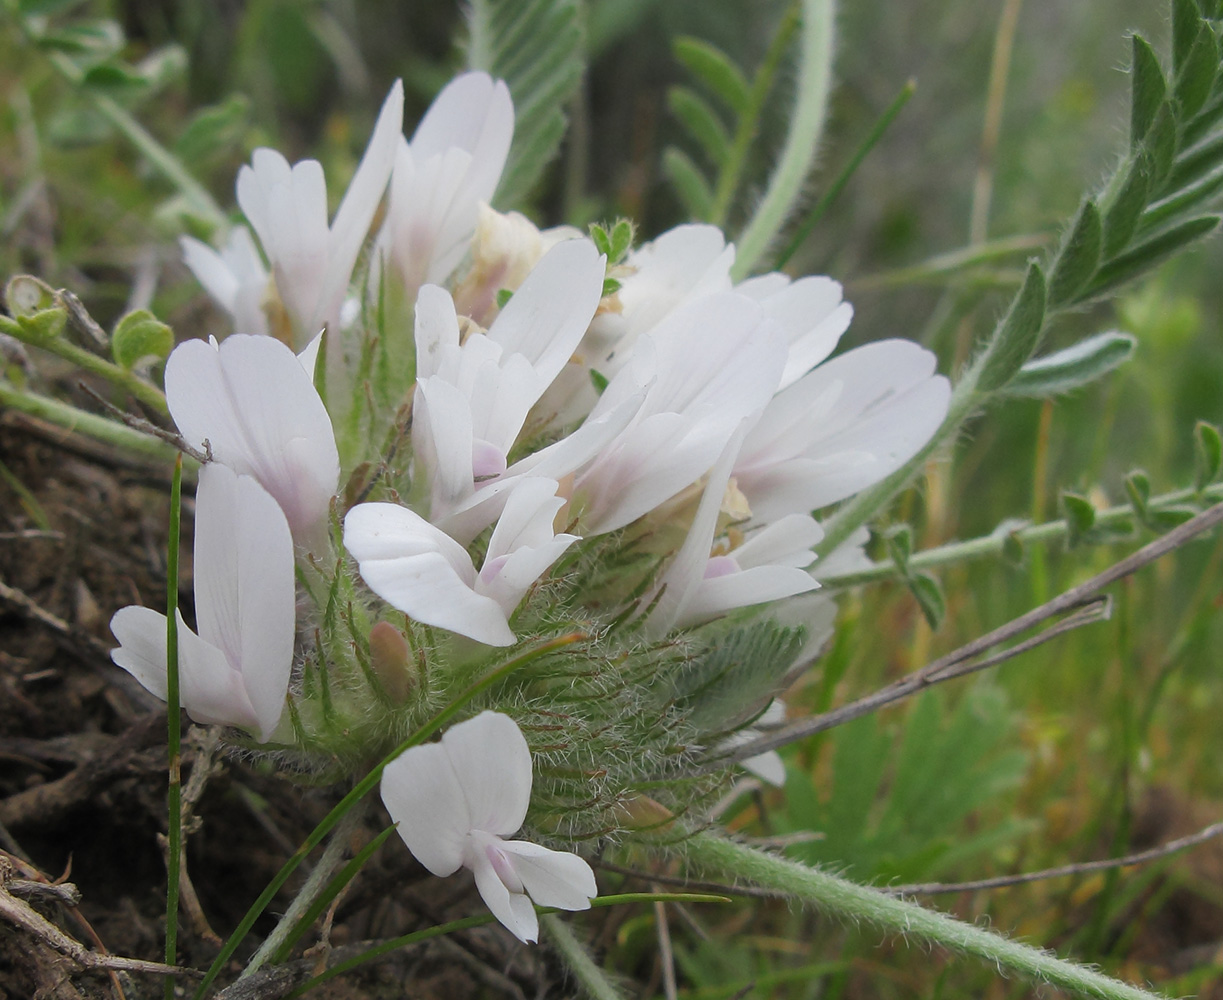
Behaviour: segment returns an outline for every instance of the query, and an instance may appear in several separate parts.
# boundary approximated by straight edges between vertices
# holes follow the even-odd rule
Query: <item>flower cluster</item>
[[[237,199],[254,232],[235,227],[221,252],[185,238],[184,260],[236,324],[223,342],[188,341],[171,355],[164,376],[170,412],[184,440],[208,454],[196,493],[195,634],[180,623],[182,704],[196,721],[228,724],[278,748],[366,762],[510,652],[559,636],[576,637],[472,706],[489,708],[385,768],[382,796],[411,852],[435,875],[468,866],[493,913],[522,940],[535,939],[534,902],[576,910],[596,893],[589,867],[575,855],[505,838],[531,819],[533,761],[546,786],[532,828],[547,840],[579,829],[583,799],[600,807],[584,836],[611,835],[644,784],[675,777],[696,757],[724,751],[771,703],[802,636],[771,621],[769,606],[817,588],[813,548],[823,536],[813,513],[883,479],[913,456],[944,419],[950,390],[925,349],[891,339],[832,356],[853,315],[832,279],[771,274],[733,283],[734,249],[714,226],[681,226],[634,250],[628,229],[547,232],[489,207],[513,136],[513,110],[505,84],[473,72],[447,85],[410,140],[401,135],[402,86],[392,87],[351,185],[329,226],[323,169],[261,148],[238,176]],[[145,608],[125,608],[114,617],[115,661],[164,697],[166,620]],[[771,781],[783,776],[776,758],[753,763]]]

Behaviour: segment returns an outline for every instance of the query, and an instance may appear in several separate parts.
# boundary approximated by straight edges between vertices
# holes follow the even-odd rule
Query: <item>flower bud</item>
[[[411,657],[411,650],[404,635],[388,622],[382,621],[372,627],[369,634],[370,663],[387,696],[396,704],[404,704],[419,685],[418,671]]]

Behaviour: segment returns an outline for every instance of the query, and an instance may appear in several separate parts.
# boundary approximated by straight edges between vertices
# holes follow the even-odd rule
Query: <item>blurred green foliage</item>
[[[1143,829],[1157,842],[1183,832],[1223,800],[1219,720],[1223,542],[1202,541],[1119,587],[1116,616],[1001,667],[991,680],[952,687],[787,750],[787,790],[738,800],[728,820],[746,833],[822,832],[825,838],[792,848],[796,856],[881,880],[961,879],[1126,852]],[[408,129],[464,58],[460,6],[348,0],[30,1],[54,24],[88,17],[97,29],[76,45],[98,55],[95,85],[177,154],[224,209],[232,214],[234,174],[260,143],[323,160],[334,196],[344,189],[389,82],[405,79]],[[822,169],[811,186],[817,196],[910,77],[918,91],[788,266],[793,273],[826,272],[845,282],[857,316],[846,343],[897,335],[925,340],[951,371],[969,338],[991,327],[1022,278],[1023,252],[964,271],[912,280],[915,266],[966,245],[1000,5],[964,0],[917,0],[893,5],[841,4],[837,87]],[[1195,420],[1223,421],[1223,245],[1212,242],[1116,299],[1059,319],[1045,351],[1112,329],[1137,338],[1135,358],[1103,382],[1051,401],[1012,400],[989,411],[898,514],[917,526],[914,548],[987,533],[1007,517],[1057,518],[1060,492],[1124,503],[1126,475],[1144,469],[1154,493],[1193,483]],[[172,188],[4,14],[0,21],[0,274],[31,272],[77,292],[104,325],[147,305],[185,337],[224,328],[180,264],[173,237],[195,225]],[[690,100],[692,48],[683,66],[672,49],[679,36],[710,42],[741,68],[757,67],[789,5],[779,0],[589,0],[584,9],[589,71],[568,111],[573,130],[529,208],[540,224],[631,216],[644,240],[686,217],[662,166],[669,145],[707,170],[716,127]],[[1128,31],[1139,30],[1165,52],[1170,29],[1164,5],[1141,0],[1026,0],[1020,12],[998,147],[985,166],[993,182],[987,237],[1032,236],[1027,252],[1057,242],[1057,227],[1120,156],[1126,135]],[[1008,989],[976,965],[878,947],[873,936],[772,907],[746,905],[708,926],[672,921],[677,966],[693,997],[732,996],[750,984],[775,997],[1004,995]],[[845,597],[836,640],[816,672],[790,694],[791,712],[816,712],[880,685],[995,626],[1111,563],[1120,548],[1080,548],[1069,554],[1028,552],[1020,567],[1000,561],[955,567],[940,574],[947,615],[934,635],[903,584]],[[1183,864],[1161,878],[1078,878],[954,900],[957,909],[1115,969],[1163,976],[1159,949],[1193,947],[1206,925],[1165,936],[1178,892],[1221,904]],[[625,918],[609,963],[650,976],[655,917],[647,911]],[[767,105],[746,172],[759,185],[784,130],[787,106]],[[1205,992],[1219,970],[1201,966],[1167,988]]]

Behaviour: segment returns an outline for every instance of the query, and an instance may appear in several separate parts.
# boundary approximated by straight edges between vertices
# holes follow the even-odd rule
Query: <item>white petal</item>
[[[443,357],[449,352],[458,351],[460,344],[460,333],[454,303],[448,291],[435,285],[425,285],[419,291],[416,303],[415,321],[416,374],[418,380],[438,374],[441,369]]]
[[[824,533],[822,528],[810,515],[792,514],[750,533],[747,538],[732,554],[737,562],[743,569],[767,565],[783,565],[803,568],[810,565],[814,558],[811,548],[822,540]]]
[[[584,859],[572,853],[557,851],[523,841],[508,841],[502,843],[502,849],[512,856],[513,867],[533,901],[538,905],[570,910],[584,910],[590,908],[590,899],[598,895],[597,883],[591,867]]]
[[[702,580],[690,590],[674,623],[674,627],[684,627],[700,623],[734,609],[779,600],[816,589],[819,585],[805,570],[789,566],[758,566],[737,572]]]
[[[383,772],[380,789],[383,801],[405,844],[416,859],[434,875],[448,876],[460,867],[465,843],[471,825],[464,792],[455,775],[447,752],[439,742],[410,748],[388,765]]]
[[[469,858],[478,890],[485,903],[496,918],[523,943],[535,943],[538,938],[538,919],[533,906],[525,894],[511,892],[494,869],[492,863],[482,851]]]
[[[448,754],[456,780],[466,799],[470,818],[470,828],[496,835],[512,834],[521,827],[529,804],[532,782],[531,755],[526,741],[514,719],[500,713],[486,711],[447,730],[441,744]]]
[[[513,612],[527,591],[578,537],[571,534],[554,534],[553,520],[566,501],[556,495],[558,485],[555,480],[527,477],[514,487],[490,540],[485,560],[477,582],[477,590],[495,599],[508,616]]]
[[[197,490],[194,566],[196,606],[200,640],[223,651],[230,667],[237,673],[255,714],[261,741],[269,738],[280,718],[290,677],[295,633],[295,589],[293,543],[286,520],[275,500],[254,480],[213,462],[202,467]]]
[[[769,784],[778,787],[784,786],[786,774],[784,764],[779,754],[775,751],[770,751],[748,758],[740,762],[740,766]]]
[[[299,363],[313,385],[318,357],[325,330],[321,330],[316,336],[311,339],[307,345],[297,356]]]
[[[360,504],[349,511],[344,523],[344,545],[357,561],[362,578],[375,594],[415,619],[496,646],[511,645],[516,640],[497,601],[474,592],[475,570],[465,549],[440,530],[407,508],[385,503]]]
[[[228,662],[223,652],[202,640],[188,628],[179,613],[177,617],[179,652],[179,703],[196,722],[231,725],[258,733],[261,739],[266,739],[243,685],[241,676]],[[112,660],[131,674],[152,694],[164,701],[167,695],[166,619],[164,615],[143,607],[131,606],[121,609],[111,620],[111,630],[122,645],[111,652]]]
[[[112,661],[133,676],[143,687],[164,702],[167,696],[166,638],[167,620],[165,615],[141,606],[127,606],[117,611],[111,619],[110,628],[121,647],[111,650]]]
[[[658,582],[662,594],[650,616],[649,623],[650,631],[656,635],[665,634],[680,620],[701,581],[708,561],[719,514],[733,465],[747,429],[746,421],[735,431],[710,473],[685,541]]]
[[[374,216],[386,190],[402,135],[403,95],[402,81],[396,80],[386,98],[375,125],[368,145],[336,214],[330,230],[326,280],[319,294],[316,322],[334,324],[339,319],[340,309],[349,285],[355,263],[368,235]]]
[[[192,719],[200,723],[233,725],[253,733],[260,742],[267,742],[281,713],[277,710],[270,724],[256,712],[245,685],[243,674],[231,664],[222,650],[199,637],[183,623],[180,614],[178,634],[179,652],[180,702]],[[288,679],[287,661],[284,673],[285,686],[280,693],[282,703]]]
[[[512,102],[506,84],[481,72],[470,72],[455,78],[439,93],[414,133],[411,143],[414,154],[422,158],[439,154],[452,147],[466,149],[483,168],[481,188],[488,191],[481,200],[489,201],[511,143],[514,122]]]
[[[489,329],[488,336],[508,354],[521,354],[529,360],[545,387],[555,378],[572,355],[589,325],[601,298],[606,262],[589,240],[569,240],[558,244],[546,253],[517,290]]]
[[[198,240],[188,236],[182,236],[179,241],[184,262],[212,298],[225,309],[232,313],[238,292],[238,280],[219,254],[209,246]]]
[[[474,487],[473,473],[474,439],[469,401],[462,392],[438,375],[417,381],[414,405],[412,435],[417,474],[425,477],[431,496],[430,516],[436,521],[440,520],[471,494]]]
[[[165,378],[168,407],[186,441],[200,448],[208,439],[215,460],[252,476],[279,502],[298,541],[303,543],[325,520],[338,485],[339,461],[329,415],[297,357],[284,345],[270,337],[231,335],[216,350],[198,339],[179,345],[167,362]]]
[[[805,512],[839,501],[882,479],[902,465],[927,442],[945,416],[951,388],[945,378],[931,375],[935,359],[931,353],[907,341],[892,340],[866,345],[822,365],[776,396],[746,441],[735,475],[757,518],[766,521],[794,512]]]

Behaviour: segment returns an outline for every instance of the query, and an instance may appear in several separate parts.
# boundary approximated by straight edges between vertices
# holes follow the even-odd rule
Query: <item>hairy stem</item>
[[[624,994],[614,985],[562,919],[557,914],[541,915],[540,922],[549,939],[562,958],[566,966],[590,997],[594,1000],[624,1000]]]
[[[767,189],[753,216],[737,240],[732,275],[737,281],[746,277],[788,220],[802,194],[803,187],[814,163],[826,120],[832,73],[835,6],[832,0],[804,0],[802,7],[801,52],[800,70],[796,86],[796,102],[788,135]]]
[[[878,890],[709,833],[699,833],[683,843],[686,855],[697,867],[722,879],[743,880],[774,891],[777,895],[803,902],[847,922],[865,921],[881,929],[906,938],[913,937],[979,958],[995,966],[1079,995],[1110,1000],[1156,1000],[1158,995],[1057,957],[1049,953]]]
[[[1070,525],[1063,519],[1041,524],[1019,527],[1012,531],[997,530],[986,536],[947,544],[914,554],[907,563],[910,569],[915,572],[1002,554],[1010,538],[1025,548],[1029,545],[1049,545],[1066,540],[1070,532]],[[822,586],[829,590],[841,589],[898,577],[900,572],[892,560],[883,560],[859,570],[819,578]],[[1149,503],[1150,511],[1156,512],[1195,500],[1209,504],[1223,500],[1223,484],[1215,484],[1198,493],[1192,489],[1177,490],[1152,499]],[[1095,527],[1104,529],[1121,528],[1134,520],[1134,508],[1129,503],[1096,510]]]

